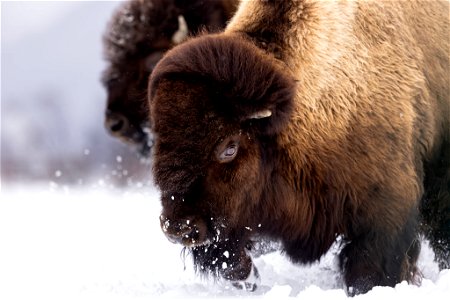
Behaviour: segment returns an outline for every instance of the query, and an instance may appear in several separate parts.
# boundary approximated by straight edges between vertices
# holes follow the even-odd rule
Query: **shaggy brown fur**
[[[415,262],[421,249],[418,237],[419,204],[425,194],[429,202],[449,206],[448,190],[450,125],[448,2],[382,1],[243,1],[224,33],[195,38],[171,50],[156,67],[149,82],[150,113],[156,136],[154,167],[155,182],[161,188],[163,209],[161,225],[169,239],[191,248],[197,267],[234,281],[246,279],[252,269],[245,249],[253,236],[265,236],[281,241],[287,254],[294,262],[307,263],[317,260],[327,251],[338,235],[342,235],[344,241],[339,260],[349,294],[365,293],[376,285],[394,285],[402,280],[420,281]],[[433,238],[449,228],[442,227],[428,234]],[[439,225],[444,227],[450,219],[446,210]],[[448,247],[441,258],[448,260]],[[221,269],[222,262],[227,262],[227,268]]]
[[[149,126],[147,110],[146,93],[149,74],[165,52],[176,44],[172,38],[179,28],[179,16],[183,16],[190,34],[195,34],[202,30],[216,31],[224,28],[226,22],[234,12],[237,0],[225,0],[219,1],[213,0],[205,1],[193,0],[189,1],[173,0],[132,0],[124,3],[118,8],[108,25],[108,29],[104,37],[104,45],[105,57],[109,64],[108,68],[104,71],[103,81],[108,94],[105,121],[105,125],[111,134],[129,143],[137,144],[143,154],[148,152],[149,141],[145,128]]]

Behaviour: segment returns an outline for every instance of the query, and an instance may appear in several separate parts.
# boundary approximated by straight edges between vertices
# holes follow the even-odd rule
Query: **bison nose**
[[[114,113],[107,112],[106,117],[105,123],[105,127],[111,132],[109,133],[116,135],[127,130],[128,126],[128,121],[123,115]]]
[[[181,221],[173,221],[161,215],[160,219],[161,223],[161,227],[168,240],[173,243],[178,243],[188,247],[197,246],[204,243],[206,241],[205,234],[204,230],[198,226],[201,224],[194,223],[191,219],[185,219]]]
[[[167,232],[166,235],[167,238],[170,242],[178,244],[182,244],[186,246],[190,246],[191,244],[195,244],[195,229],[193,228],[185,228],[175,233],[171,232]]]

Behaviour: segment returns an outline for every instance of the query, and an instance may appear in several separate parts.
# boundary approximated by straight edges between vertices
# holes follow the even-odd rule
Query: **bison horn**
[[[172,38],[172,42],[175,44],[179,44],[185,40],[188,35],[188,29],[187,24],[183,16],[179,14],[178,19],[178,30],[173,34]]]
[[[270,110],[266,109],[266,110],[259,111],[249,116],[249,119],[260,119],[269,117],[273,114],[272,113]]]

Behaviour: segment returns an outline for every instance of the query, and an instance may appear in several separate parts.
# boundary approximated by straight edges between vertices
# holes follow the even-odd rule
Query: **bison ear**
[[[266,72],[260,82],[253,81],[254,85],[252,87],[246,80],[242,80],[242,89],[235,93],[238,97],[232,97],[233,114],[238,115],[241,122],[249,129],[263,135],[275,135],[284,129],[289,122],[293,110],[296,87],[295,81],[289,76],[277,68],[271,66],[266,68]],[[248,94],[245,89],[250,87],[252,92]],[[247,74],[255,74],[254,70],[249,70]],[[248,97],[239,97],[241,93]],[[240,83],[234,85],[235,89]],[[261,63],[255,65],[259,67]]]
[[[248,111],[242,115],[241,122],[246,129],[254,132],[260,135],[276,135],[284,129],[288,123],[292,114],[293,99],[292,101],[292,95],[282,100],[281,99],[279,104],[270,108],[261,108],[255,111]]]
[[[224,99],[217,104],[221,111],[227,112],[251,130],[263,135],[275,135],[284,129],[290,120],[293,111],[295,94],[297,89],[297,84],[287,68],[283,68],[278,61],[248,41],[235,38],[224,39],[222,47],[220,39],[216,39],[216,51],[223,54],[216,67],[210,69],[217,70],[213,74],[219,86],[216,90],[224,95]]]

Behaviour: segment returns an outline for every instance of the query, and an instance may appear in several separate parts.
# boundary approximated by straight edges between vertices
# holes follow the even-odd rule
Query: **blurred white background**
[[[102,53],[102,36],[113,11],[120,3],[116,1],[56,1],[52,2],[26,1],[1,2],[1,172],[2,188],[15,183],[34,182],[75,185],[83,185],[93,182],[118,186],[125,186],[145,179],[150,171],[149,167],[142,164],[134,151],[127,146],[109,136],[103,126],[106,93],[100,83],[101,73],[105,66]]]

